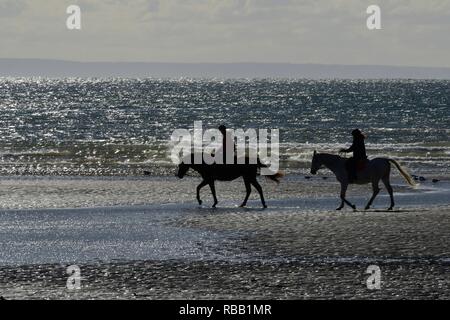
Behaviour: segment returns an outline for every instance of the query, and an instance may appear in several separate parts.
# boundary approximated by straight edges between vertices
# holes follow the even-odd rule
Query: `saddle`
[[[368,159],[356,161],[354,158],[349,158],[346,162],[346,167],[350,183],[356,181],[358,177],[358,173],[364,171],[367,167],[369,161]]]
[[[355,167],[357,172],[362,171],[364,171],[366,168],[369,162],[369,160],[367,159],[365,160],[356,161]]]

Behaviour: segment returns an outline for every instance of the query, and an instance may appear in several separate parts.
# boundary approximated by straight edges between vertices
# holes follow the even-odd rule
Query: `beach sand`
[[[242,181],[218,184],[219,209],[211,209],[211,196],[207,188],[201,193],[206,205],[200,207],[194,202],[195,188],[200,179],[193,177],[181,180],[170,177],[142,178],[83,178],[5,177],[0,180],[1,205],[0,220],[0,295],[8,299],[219,299],[450,299],[450,205],[448,201],[448,183],[444,180],[438,185],[426,183],[414,190],[404,186],[402,181],[393,179],[398,207],[392,212],[385,211],[388,201],[384,189],[373,210],[353,212],[350,208],[337,213],[339,185],[331,178],[325,180],[320,177],[309,179],[299,176],[286,178],[279,186],[261,179],[269,207],[263,211],[255,191],[247,209],[237,208],[244,195]],[[68,290],[66,267],[75,264],[81,268],[81,290]],[[370,275],[365,272],[371,264],[381,268],[381,289],[367,289],[366,281]],[[360,209],[370,195],[370,187],[350,187],[349,196]]]

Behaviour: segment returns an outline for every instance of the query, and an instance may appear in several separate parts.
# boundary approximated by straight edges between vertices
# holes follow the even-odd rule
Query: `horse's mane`
[[[345,160],[348,158],[344,157],[343,157],[339,155],[327,153],[317,153],[317,156],[325,156],[330,158],[334,158],[338,160]]]
[[[179,163],[188,164],[194,164],[195,156],[197,155],[201,155],[202,163],[204,163],[203,160],[203,158],[204,152],[191,152],[180,158],[179,159]],[[238,158],[235,156],[234,160],[237,161],[237,159],[245,159],[245,163],[249,163],[249,159],[251,158],[247,154],[242,157],[238,157]],[[257,162],[257,163],[262,165],[263,167],[267,165],[263,164],[260,160],[258,155]]]

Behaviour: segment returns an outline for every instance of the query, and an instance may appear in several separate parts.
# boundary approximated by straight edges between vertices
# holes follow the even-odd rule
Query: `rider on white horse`
[[[353,157],[349,158],[346,163],[346,167],[348,174],[349,178],[349,182],[352,183],[357,180],[357,174],[358,168],[362,167],[367,162],[367,158],[365,145],[364,141],[366,137],[359,129],[352,130],[353,142],[351,147],[347,149],[342,149],[338,152],[348,153],[353,151]]]
[[[348,149],[341,149],[340,152],[353,152],[353,158],[347,159],[337,155],[331,154],[314,152],[311,164],[311,174],[316,174],[321,167],[326,167],[335,174],[336,178],[341,183],[341,193],[340,191],[341,204],[336,210],[341,210],[346,204],[356,210],[356,205],[349,202],[346,198],[346,192],[349,184],[364,184],[371,183],[373,192],[372,196],[366,206],[366,210],[370,208],[375,198],[380,191],[379,182],[381,180],[389,193],[391,202],[388,210],[392,210],[395,204],[393,194],[393,189],[390,182],[391,163],[397,168],[410,186],[416,186],[415,182],[409,174],[396,160],[387,158],[376,158],[369,161],[367,157],[364,142],[365,136],[358,128],[352,132],[354,139],[353,145]],[[353,175],[349,180],[349,173]]]

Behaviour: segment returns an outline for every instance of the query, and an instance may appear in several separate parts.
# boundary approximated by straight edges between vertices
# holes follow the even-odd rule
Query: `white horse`
[[[366,206],[365,210],[369,209],[380,190],[379,186],[379,181],[382,180],[390,196],[391,203],[388,210],[392,210],[394,206],[393,189],[390,183],[390,175],[391,163],[394,164],[409,185],[414,186],[416,185],[412,178],[401,166],[398,162],[392,159],[384,158],[376,158],[369,161],[365,169],[358,172],[355,184],[365,184],[372,183],[373,194]],[[316,174],[319,169],[324,166],[333,172],[341,185],[341,191],[340,196],[341,200],[341,204],[336,210],[341,210],[344,206],[344,202],[355,210],[356,210],[356,206],[347,201],[345,197],[349,182],[348,175],[345,164],[347,159],[337,155],[322,153],[317,153],[314,151],[311,167],[311,174]]]

